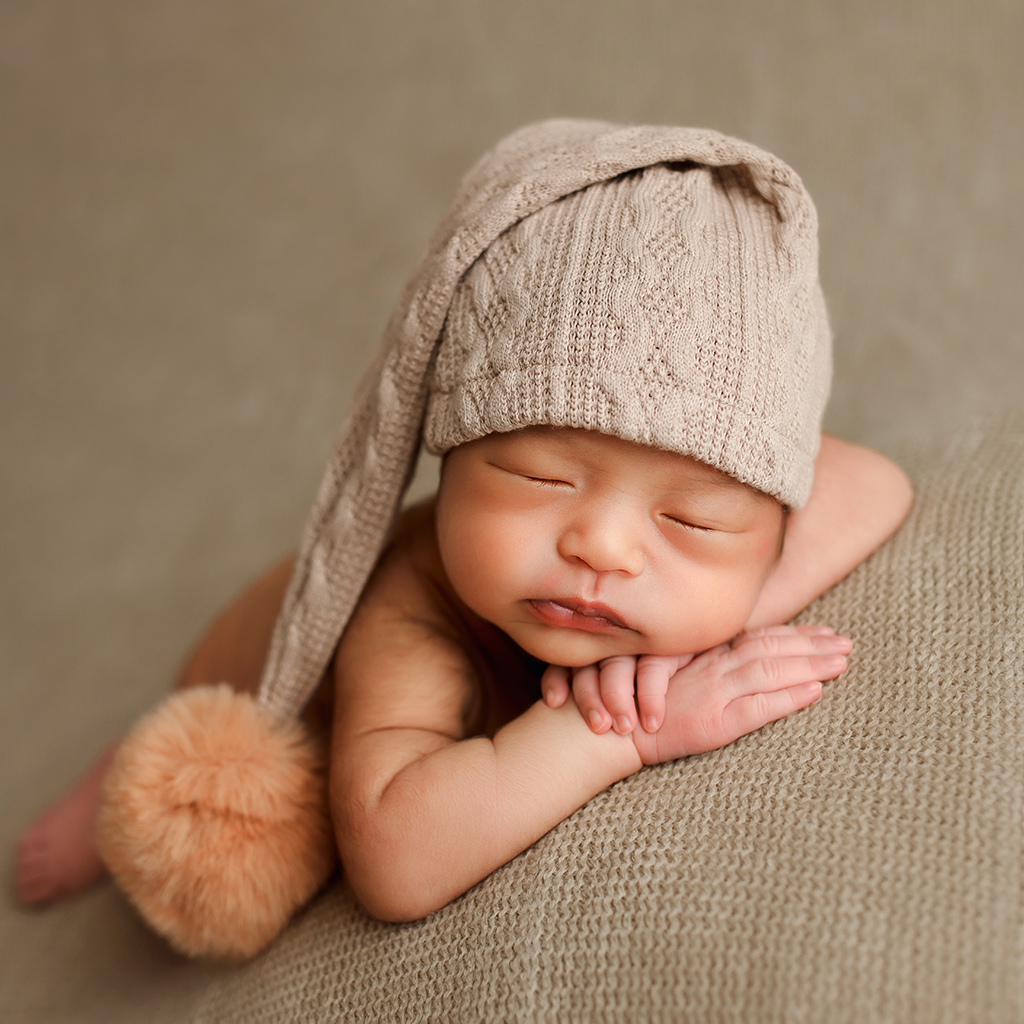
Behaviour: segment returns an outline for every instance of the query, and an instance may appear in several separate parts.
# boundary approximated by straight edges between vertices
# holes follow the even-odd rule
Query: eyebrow
[[[688,477],[686,483],[680,486],[673,485],[672,490],[688,491],[698,488],[707,488],[719,492],[751,492],[753,489],[732,477],[699,463],[694,463],[692,472]],[[752,496],[757,493],[753,492]]]
[[[735,479],[719,473],[713,470],[707,470],[701,468],[695,472],[690,484],[708,485],[720,490],[726,490],[747,489],[745,485]]]
[[[667,493],[684,501],[691,501],[697,503],[707,502],[712,506],[705,511],[712,515],[727,511],[723,503],[740,502],[731,506],[735,509],[746,507],[755,508],[759,505],[761,496],[759,492],[735,479],[713,472],[704,472],[702,468],[690,478],[684,485],[672,484],[667,488]]]

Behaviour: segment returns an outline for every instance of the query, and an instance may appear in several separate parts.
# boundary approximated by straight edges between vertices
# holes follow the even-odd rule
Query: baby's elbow
[[[370,870],[354,865],[352,870],[346,869],[350,885],[357,899],[370,915],[385,922],[396,923],[412,922],[423,919],[449,902],[449,898],[440,897],[408,871],[402,871],[400,865],[391,869],[381,863]]]
[[[895,532],[908,516],[913,506],[914,500],[913,486],[907,474],[893,462],[885,459],[885,469],[880,475],[880,489],[882,493],[880,504],[885,522],[883,526],[888,536]]]
[[[375,918],[390,923],[405,923],[421,920],[440,907],[431,901],[423,899],[423,894],[413,890],[398,879],[372,880],[363,878],[358,880],[350,878],[354,894],[366,911]]]
[[[869,553],[889,538],[905,520],[913,505],[914,497],[913,487],[906,473],[894,462],[879,452],[851,444],[845,444],[833,460],[833,470],[843,478],[842,489],[847,496],[844,502],[847,527],[851,536],[859,536],[867,547]]]
[[[370,915],[382,921],[397,923],[420,920],[449,902],[452,897],[437,885],[437,872],[432,872],[422,851],[405,841],[405,837],[382,834],[372,826],[361,828],[349,822],[347,827],[335,829],[345,876],[357,899]]]

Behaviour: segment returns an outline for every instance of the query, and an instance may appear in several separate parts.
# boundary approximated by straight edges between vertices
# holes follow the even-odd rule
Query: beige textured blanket
[[[195,1019],[199,1022],[467,1021],[894,1022],[1024,1021],[1024,650],[1024,425],[1018,419],[896,455],[908,467],[918,488],[917,507],[898,536],[802,616],[850,634],[858,643],[849,670],[814,707],[711,754],[645,770],[595,798],[536,844],[453,904],[420,923],[395,926],[372,921],[358,908],[343,882],[335,882],[260,960],[221,981]]]

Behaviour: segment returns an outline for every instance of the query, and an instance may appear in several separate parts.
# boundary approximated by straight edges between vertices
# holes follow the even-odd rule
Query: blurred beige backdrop
[[[820,207],[824,282],[836,336],[836,377],[827,427],[855,441],[918,435],[1020,399],[1022,385],[1024,112],[1024,6],[1017,0],[522,0],[518,4],[475,0],[291,0],[8,0],[0,6],[0,758],[4,855],[27,820],[165,690],[196,631],[253,573],[296,543],[326,455],[363,364],[419,251],[467,166],[498,137],[525,122],[554,115],[713,126],[774,151],[800,171]],[[164,950],[108,887],[43,915],[0,906],[0,1016],[6,1021],[182,1020],[215,969],[186,964]]]

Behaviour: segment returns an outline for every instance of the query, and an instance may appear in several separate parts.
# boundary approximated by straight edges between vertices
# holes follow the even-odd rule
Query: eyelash
[[[566,481],[548,478],[541,478],[524,475],[525,480],[543,487],[553,487],[570,486]]]
[[[664,514],[663,518],[673,524],[681,527],[689,531],[701,533],[705,533],[712,532],[710,527],[702,526]]]

